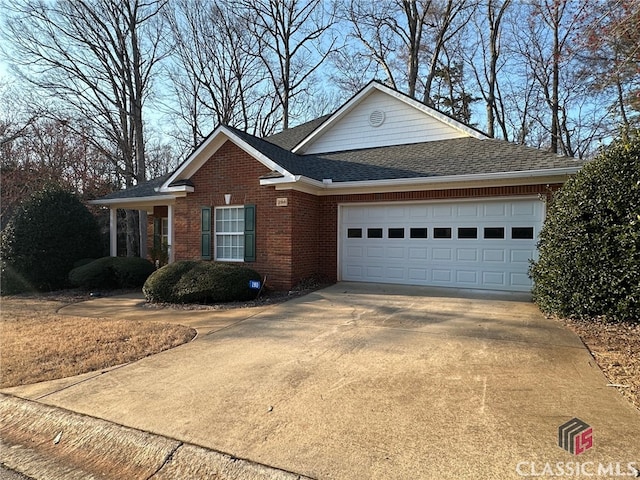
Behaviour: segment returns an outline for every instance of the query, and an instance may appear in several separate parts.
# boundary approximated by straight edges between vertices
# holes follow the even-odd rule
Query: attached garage
[[[111,255],[117,255],[117,209],[140,209],[148,213],[148,249],[152,252],[153,238],[163,240],[170,261],[199,259],[221,262],[245,263],[268,279],[270,289],[289,290],[313,277],[325,280],[389,283],[529,292],[532,286],[528,274],[531,259],[536,259],[536,242],[543,223],[545,204],[539,198],[548,198],[582,167],[584,162],[491,137],[375,80],[331,114],[262,138],[229,126],[219,125],[173,173],[93,201],[111,209]],[[254,214],[251,232],[212,220],[214,212],[245,210],[249,205]],[[234,242],[229,255],[219,252],[220,239],[232,235]],[[242,246],[251,243],[251,255],[241,255]]]
[[[340,208],[339,248],[341,280],[369,282],[517,291],[531,291],[531,281],[528,276],[529,261],[536,258],[536,241],[544,220],[544,203],[537,198],[518,199],[479,200],[444,202],[344,205]]]

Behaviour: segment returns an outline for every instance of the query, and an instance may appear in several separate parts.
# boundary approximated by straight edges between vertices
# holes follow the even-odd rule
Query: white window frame
[[[169,245],[169,221],[168,217],[161,217],[160,226],[160,244],[163,245]]]
[[[214,219],[213,223],[214,227],[214,257],[216,261],[233,262],[244,262],[244,205],[230,205],[232,206],[215,207]],[[219,248],[219,243],[224,238],[229,239],[238,238],[237,245],[226,245],[220,246],[224,249],[231,249],[231,254],[235,248],[239,254],[238,256],[228,255],[220,255]],[[234,230],[225,232],[218,229],[219,221],[227,221],[231,223],[236,222],[241,222],[242,229]],[[230,211],[232,210],[238,211],[238,217],[230,219],[220,219],[219,216],[224,211]]]

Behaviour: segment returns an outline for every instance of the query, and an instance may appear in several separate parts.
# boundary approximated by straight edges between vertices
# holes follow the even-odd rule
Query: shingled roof
[[[171,174],[167,174],[139,184],[135,186],[126,189],[113,192],[101,198],[100,200],[138,198],[159,196],[163,196],[163,194],[157,191],[170,177]]]
[[[186,173],[183,167],[196,158],[200,162],[207,161],[203,153],[212,141],[224,141],[225,137],[245,148],[250,147],[256,157],[275,170],[271,173],[261,180],[283,178],[289,174],[317,181],[329,179],[334,187],[339,187],[340,183],[369,182],[388,180],[408,180],[433,177],[449,177],[509,173],[543,172],[548,171],[550,175],[572,173],[582,166],[582,161],[529,147],[470,133],[465,125],[459,123],[458,128],[469,134],[463,137],[387,146],[365,148],[314,154],[293,153],[294,149],[335,118],[336,113],[324,116],[264,138],[260,138],[237,129],[226,126],[218,127],[175,172],[124,190],[118,191],[104,197],[99,201],[147,198],[170,194],[170,190],[164,187],[177,187],[180,182],[185,182],[192,173]],[[373,83],[367,88],[390,89]]]
[[[557,155],[537,149],[496,139],[462,138],[428,142],[309,155],[297,155],[269,141],[272,137],[261,139],[234,129],[235,133],[251,146],[294,175],[300,175],[316,180],[330,179],[334,182],[370,181],[375,180],[464,175],[541,170],[581,166],[581,162],[571,157]],[[294,129],[290,129],[287,134],[289,139],[302,138]],[[288,145],[295,145],[299,142],[287,141]],[[283,137],[276,138],[279,142]]]

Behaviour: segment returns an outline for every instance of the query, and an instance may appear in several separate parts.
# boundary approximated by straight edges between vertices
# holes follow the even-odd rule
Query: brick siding
[[[276,191],[274,187],[260,186],[258,180],[270,170],[234,144],[228,141],[190,178],[196,191],[176,200],[174,211],[174,254],[176,260],[200,259],[201,207],[211,207],[213,213],[216,207],[226,206],[224,195],[231,194],[231,206],[256,204],[256,261],[246,264],[267,278],[267,285],[275,289],[288,289],[311,276],[334,282],[337,280],[338,205],[351,203],[459,199],[479,197],[483,198],[541,194],[546,195],[561,185],[537,185],[473,188],[387,193],[324,196],[320,197],[292,190]],[[167,216],[167,207],[155,207],[153,215],[149,217],[149,231],[153,233],[153,218],[159,216]],[[287,206],[276,206],[276,199],[286,199]],[[214,225],[212,225],[212,251],[214,247]],[[148,238],[151,247],[153,239],[152,233]]]

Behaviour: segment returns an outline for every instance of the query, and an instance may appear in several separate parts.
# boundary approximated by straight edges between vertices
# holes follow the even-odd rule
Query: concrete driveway
[[[535,306],[521,296],[397,286],[341,283],[280,305],[231,312],[198,312],[154,311],[153,319],[197,325],[200,333],[194,342],[104,373],[84,376],[80,380],[13,389],[12,393],[135,428],[159,434],[307,476],[322,479],[523,478],[571,466],[584,476],[600,473],[631,473],[632,461],[640,468],[640,414],[610,386],[577,336],[555,322],[544,318]],[[593,447],[577,457],[558,447],[558,427],[576,416],[593,427]],[[104,315],[114,299],[101,299],[64,308],[61,313]],[[133,303],[122,302],[122,316],[130,316]]]

